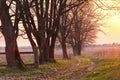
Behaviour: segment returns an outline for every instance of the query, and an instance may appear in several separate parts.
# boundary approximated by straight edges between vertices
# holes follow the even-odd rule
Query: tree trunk
[[[19,49],[18,51],[18,46],[16,40],[15,41],[15,45],[16,43],[15,48],[12,49],[15,51],[15,57],[18,62],[18,66],[21,68],[25,68],[26,67],[20,56]]]
[[[46,62],[49,62],[49,58],[50,46],[49,41],[51,40],[47,39],[46,40],[46,44],[44,50],[44,58]]]
[[[4,3],[7,1],[3,0],[0,0],[0,19],[1,19],[4,8]]]
[[[54,35],[53,34],[50,47],[49,58],[50,60],[48,61],[52,62],[56,62],[54,56],[55,43],[56,39],[56,37],[58,36]]]
[[[16,40],[14,36],[9,36],[9,37],[4,34],[4,36],[6,44],[6,50],[5,48],[7,62],[8,67],[14,67],[25,68],[25,66],[20,56],[18,49]]]
[[[35,68],[38,68],[39,66],[39,53],[38,55],[39,51],[38,49],[35,45],[33,48],[34,56],[34,64]]]
[[[81,50],[80,46],[76,45],[72,46],[74,56],[82,55],[81,54]]]
[[[37,46],[36,45],[36,44],[32,38],[32,37],[28,29],[24,26],[26,30],[27,35],[32,47],[34,54],[34,67],[37,68],[39,67],[39,50]]]
[[[73,51],[73,55],[76,56],[77,56],[77,50],[75,45],[72,46]]]
[[[40,64],[44,64],[45,62],[45,53],[44,55],[45,51],[46,50],[44,50],[46,45],[45,44],[46,40],[45,42],[45,38],[44,41],[43,39],[41,45],[39,45],[40,55],[39,62]]]
[[[61,44],[62,46],[63,58],[64,59],[68,59],[68,56],[66,46],[66,42],[62,40]]]
[[[7,63],[8,67],[14,67],[25,68],[25,66],[22,60],[21,60],[17,45],[16,38],[16,34],[14,32],[14,27],[13,27],[11,19],[10,20],[9,10],[6,4],[6,2],[4,2],[3,5],[4,8],[1,14],[1,20],[2,28],[2,32],[4,36],[6,45],[5,52],[6,50],[6,55]]]
[[[30,29],[31,26],[28,20],[29,20],[28,18],[30,18],[27,16],[27,19],[24,17],[24,15],[21,16],[23,24],[24,27],[27,35],[30,42],[34,53],[34,67],[37,68],[39,67],[39,51],[38,51],[38,48],[34,40],[33,39],[31,34],[32,33]],[[26,21],[28,21],[28,23],[26,24]],[[28,26],[27,25],[28,24]],[[30,26],[28,27],[28,26]],[[25,19],[26,19],[26,20]],[[32,21],[31,21],[32,22]],[[33,24],[34,24],[34,23]]]
[[[15,53],[15,44],[14,46],[15,42],[14,43],[13,38],[9,38],[5,37],[5,36],[4,34],[6,45],[6,50],[5,48],[6,54],[6,56],[8,67],[14,67],[18,66],[18,61],[16,60]]]
[[[79,48],[79,54],[77,55],[81,55],[82,49],[82,45],[80,43]]]

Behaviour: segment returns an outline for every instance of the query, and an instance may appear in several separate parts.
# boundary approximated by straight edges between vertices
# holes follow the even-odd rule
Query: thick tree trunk
[[[40,55],[39,62],[40,64],[44,64],[46,62],[45,59],[45,50],[44,50],[46,45],[45,44],[46,41],[44,40],[43,39],[41,45],[39,45]]]
[[[50,60],[48,61],[52,62],[56,62],[55,59],[54,55],[55,43],[57,35],[53,35],[52,38],[50,47],[49,58]]]
[[[76,56],[81,55],[81,47],[77,45],[73,45],[75,46],[72,46],[73,51],[73,55]]]
[[[10,20],[9,10],[6,4],[6,2],[4,2],[3,5],[4,8],[1,14],[1,20],[2,28],[2,32],[4,36],[6,45],[6,50],[5,48],[6,54],[7,63],[8,67],[14,67],[25,68],[25,66],[22,60],[21,60],[17,45],[16,38],[16,33],[15,35],[14,30],[11,19]]]
[[[7,1],[3,0],[0,0],[0,20],[4,9],[4,3]]]
[[[63,57],[63,59],[68,59],[67,48],[66,49],[66,44],[63,40],[61,43],[62,47]]]
[[[40,56],[39,60],[40,64],[44,64],[44,63],[48,62],[49,58],[48,56],[50,55],[48,55],[49,51],[48,49],[49,47],[50,46],[46,47],[47,45],[44,44],[44,46],[43,44],[41,49],[40,47]]]
[[[44,63],[53,61],[54,55],[54,46],[52,44],[52,47],[49,43],[49,41],[51,40],[48,39],[44,40],[40,48],[40,52],[41,50],[40,55],[40,60],[39,58],[40,64],[44,64]]]
[[[49,62],[57,62],[55,61],[54,52],[54,47],[56,46],[52,45],[51,44],[49,55]]]
[[[18,61],[16,60],[15,53],[15,49],[14,51],[15,45],[13,44],[16,44],[12,41],[13,39],[12,37],[11,39],[6,37],[5,39],[6,45],[6,50],[5,48],[6,54],[7,63],[8,67],[14,67],[18,66]],[[4,34],[4,36],[5,36],[5,35]]]
[[[79,54],[77,55],[81,55],[82,49],[82,45],[80,43],[79,48]]]
[[[37,68],[39,67],[39,53],[38,55],[39,51],[38,48],[36,46],[32,46],[34,54],[34,67]]]
[[[6,50],[5,48],[6,54],[7,63],[8,67],[14,67],[25,68],[25,66],[20,56],[17,45],[16,39],[13,37],[15,36],[7,37],[4,35],[6,44]]]
[[[37,46],[36,45],[36,44],[32,38],[31,33],[32,32],[28,32],[30,31],[25,27],[25,24],[24,26],[26,30],[27,35],[32,47],[34,54],[34,67],[37,68],[39,67],[39,50]]]
[[[49,45],[50,40],[48,39],[46,39],[46,44],[44,50],[44,58],[46,62],[49,62],[49,57],[50,47],[50,43]]]
[[[15,44],[16,44],[14,49],[13,47],[13,49],[15,53],[15,57],[18,62],[18,67],[23,68],[25,68],[26,67],[20,56],[19,49],[18,51],[18,46],[16,40],[15,39]]]
[[[74,46],[76,45],[72,46],[73,51],[73,55],[76,56],[77,56],[77,51],[78,53],[76,46]]]

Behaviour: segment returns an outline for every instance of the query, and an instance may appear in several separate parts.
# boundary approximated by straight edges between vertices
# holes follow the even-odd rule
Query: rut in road
[[[67,80],[75,80],[88,73],[89,72],[90,72],[94,69],[96,68],[96,64],[94,62],[90,62],[92,63],[87,67],[77,72],[71,76],[66,79]]]
[[[78,67],[79,69],[80,63],[79,59],[76,64],[74,64],[71,66],[65,69],[56,71],[54,73],[54,71],[45,75],[44,75],[41,77],[40,77],[36,79],[45,80],[49,80],[50,78],[50,80],[57,77],[68,74],[69,73],[75,71]],[[92,63],[88,66],[79,71],[78,71],[72,75],[68,77],[66,77],[68,78],[64,80],[75,80],[80,77],[86,74],[94,69],[95,69],[96,65],[94,62],[90,62]]]

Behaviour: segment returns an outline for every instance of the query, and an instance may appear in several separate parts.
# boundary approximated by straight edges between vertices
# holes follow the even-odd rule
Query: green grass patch
[[[48,63],[41,65],[40,64],[38,69],[34,68],[34,66],[33,65],[29,66],[26,66],[28,67],[24,70],[23,70],[16,68],[12,68],[0,67],[0,76],[13,76],[11,77],[15,76],[22,77],[20,76],[31,77],[36,77],[41,76],[47,73],[57,70],[64,69],[68,67],[76,62],[75,58],[74,60],[57,60],[57,62],[55,63]]]
[[[21,70],[17,68],[12,68],[0,67],[0,76],[17,77],[17,78],[20,77],[26,77],[24,78],[29,79],[43,76],[43,75],[54,71],[58,71],[64,69],[66,69],[72,65],[77,63],[81,64],[78,67],[71,72],[69,72],[63,75],[56,76],[55,78],[49,80],[65,80],[69,78],[71,76],[75,74],[79,71],[90,65],[91,62],[93,62],[97,64],[96,68],[92,71],[86,74],[78,79],[76,80],[120,80],[120,59],[118,58],[104,58],[88,57],[75,57],[70,60],[57,60],[56,63],[48,63],[41,65],[40,64],[38,69],[34,68],[34,66],[33,65],[29,66],[27,66],[27,69],[23,70]]]
[[[98,64],[97,62],[97,68],[91,72],[87,74],[87,75],[80,79],[81,80],[120,80],[120,59],[118,58],[108,58],[110,59],[106,58],[108,59],[103,59],[97,60]]]
[[[79,66],[73,70],[73,71],[63,75],[58,76],[53,79],[50,80],[65,80],[76,73],[89,65],[90,65],[91,61],[89,58],[85,57],[74,57],[73,61],[74,60],[78,61],[76,62],[79,63]]]

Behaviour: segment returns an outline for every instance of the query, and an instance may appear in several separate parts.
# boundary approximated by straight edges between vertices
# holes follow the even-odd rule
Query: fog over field
[[[82,50],[82,54],[85,55],[83,54],[91,55],[89,54],[94,54],[97,53],[95,54],[102,53],[107,53],[105,54],[110,53],[120,53],[120,45],[117,44],[117,45],[112,44],[114,45],[110,44],[106,44],[102,45],[93,45],[85,46]],[[32,52],[32,48],[29,46],[23,46],[25,47],[21,46],[23,47],[19,47],[19,51],[22,52]],[[62,54],[62,51],[61,47],[56,47],[55,50],[55,54]],[[67,50],[68,54],[72,54],[72,48],[70,47],[69,46]],[[0,48],[0,52],[5,52],[5,47],[1,46]]]

